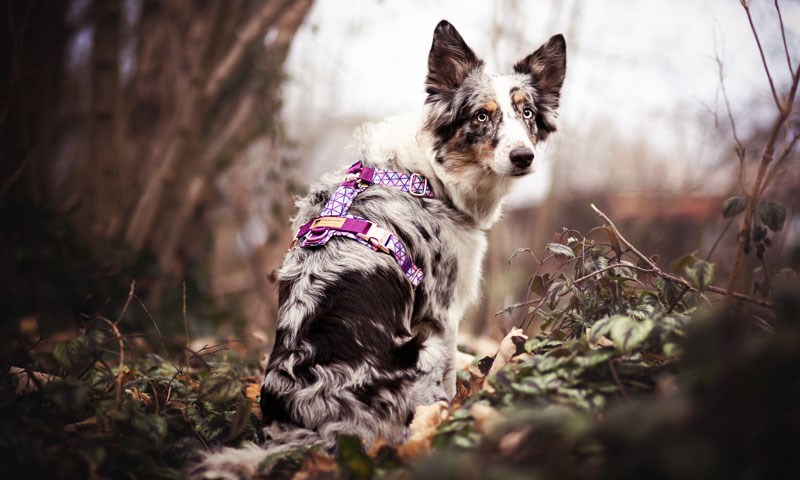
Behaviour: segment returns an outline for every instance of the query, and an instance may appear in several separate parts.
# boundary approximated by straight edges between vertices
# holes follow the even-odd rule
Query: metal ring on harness
[[[417,173],[412,173],[409,182],[408,191],[412,196],[421,197],[425,196],[428,188],[428,183],[427,178]],[[421,190],[417,191],[414,187],[414,179],[416,178],[420,179],[421,184]]]

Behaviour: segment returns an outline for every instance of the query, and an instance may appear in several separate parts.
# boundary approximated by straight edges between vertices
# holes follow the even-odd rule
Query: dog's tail
[[[200,480],[233,480],[248,479],[266,476],[278,460],[291,452],[305,450],[318,445],[324,448],[330,448],[329,442],[324,441],[321,435],[317,432],[292,425],[282,425],[276,422],[264,429],[265,435],[268,439],[263,447],[249,441],[239,448],[227,447],[204,453],[202,459],[183,472],[185,478]]]

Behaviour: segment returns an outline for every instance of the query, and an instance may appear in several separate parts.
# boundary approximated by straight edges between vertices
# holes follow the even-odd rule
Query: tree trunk
[[[120,84],[119,65],[121,15],[120,0],[103,0],[92,3],[92,14],[94,26],[94,36],[92,44],[90,133],[91,160],[83,176],[84,186],[83,200],[79,214],[94,236],[105,239],[114,237],[119,231],[125,207],[122,193],[126,166],[120,161],[118,145],[119,134],[118,119],[119,88]]]

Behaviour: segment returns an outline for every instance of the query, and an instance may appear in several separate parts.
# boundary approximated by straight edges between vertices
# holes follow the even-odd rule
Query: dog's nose
[[[509,156],[512,164],[519,168],[526,168],[530,166],[534,158],[534,152],[528,148],[524,147],[519,147],[511,150]]]

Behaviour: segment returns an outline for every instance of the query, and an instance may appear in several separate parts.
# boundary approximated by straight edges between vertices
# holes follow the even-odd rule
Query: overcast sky
[[[737,0],[576,0],[482,1],[364,0],[360,1],[318,0],[295,39],[286,65],[289,81],[284,89],[284,116],[290,136],[300,142],[309,178],[346,161],[341,148],[358,122],[419,109],[424,99],[423,83],[432,30],[443,17],[455,25],[470,46],[495,70],[509,70],[513,62],[531,52],[554,33],[565,33],[568,46],[568,73],[564,89],[561,116],[569,141],[582,141],[581,125],[590,118],[602,118],[617,129],[645,135],[666,152],[674,148],[675,142],[704,142],[683,131],[678,139],[672,127],[676,117],[705,115],[705,108],[721,109],[715,51],[723,58],[729,95],[736,110],[749,109],[754,96],[770,98],[764,73],[745,13]],[[789,76],[771,0],[754,1],[751,6],[777,83],[787,84]],[[546,161],[538,173],[527,179],[515,196],[515,202],[535,201],[547,193],[550,167]],[[799,53],[800,9],[797,2],[783,2],[782,10],[791,49]],[[765,112],[736,112],[744,118],[757,118]]]

